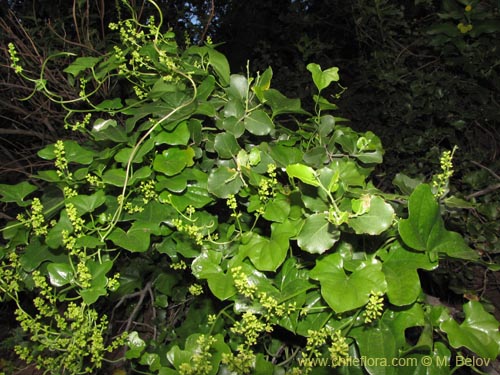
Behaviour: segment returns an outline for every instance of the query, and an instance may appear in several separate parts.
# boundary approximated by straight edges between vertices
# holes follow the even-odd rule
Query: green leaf
[[[106,119],[98,118],[94,123],[91,133],[96,141],[103,141],[110,140],[119,143],[124,143],[128,141],[127,133],[124,127],[118,125],[116,120],[110,119]]]
[[[438,261],[431,261],[426,253],[413,252],[406,249],[400,244],[396,242],[389,249],[388,254],[382,254],[383,264],[383,270],[387,283],[387,295],[390,302],[397,306],[401,306],[413,304],[422,292],[420,280],[417,269],[432,270],[438,267]]]
[[[195,155],[194,150],[190,147],[185,149],[181,149],[174,147],[166,150],[163,153],[156,156],[153,163],[153,169],[156,171],[161,172],[168,176],[172,176],[179,173],[188,166],[192,166],[194,162],[193,159]]]
[[[230,69],[229,64],[225,55],[219,52],[212,48],[208,48],[209,63],[214,69],[220,81],[223,86],[228,86],[230,79]]]
[[[399,232],[406,245],[416,250],[423,251],[436,254],[443,253],[451,257],[463,259],[478,259],[478,254],[468,247],[463,239],[458,233],[447,231],[444,226],[440,213],[438,204],[432,193],[430,186],[426,184],[421,184],[414,190],[409,199],[409,218],[401,220],[399,224]]]
[[[78,57],[77,59],[63,70],[65,72],[71,74],[76,77],[78,74],[86,69],[90,68],[94,68],[96,65],[101,59],[100,57]]]
[[[47,261],[55,263],[61,263],[67,260],[67,255],[63,252],[57,252],[49,249],[49,247],[41,244],[38,238],[34,238],[26,247],[24,251],[20,257],[20,263],[22,267],[25,271],[30,272],[39,267],[39,265]]]
[[[236,288],[234,287],[234,283],[231,273],[226,273],[221,272],[219,273],[215,273],[208,275],[207,280],[210,291],[212,292],[214,296],[221,300],[226,300],[230,298],[236,294]]]
[[[98,190],[95,194],[89,195],[80,194],[71,198],[67,199],[67,203],[73,204],[77,210],[78,214],[81,216],[89,212],[92,212],[99,207],[105,203],[106,199],[105,195],[103,190]]]
[[[419,179],[413,179],[402,173],[398,173],[395,177],[392,182],[399,190],[402,194],[409,195],[413,192],[418,185],[422,184],[422,181]]]
[[[81,146],[75,141],[67,140],[63,141],[64,147],[65,157],[68,162],[69,163],[90,164],[94,158],[94,152],[85,148]],[[44,159],[48,160],[52,160],[56,158],[54,151],[55,151],[55,145],[51,144],[38,152],[38,156]]]
[[[114,169],[109,169],[103,174],[102,179],[105,184],[109,184],[115,186],[122,187],[125,183],[126,172],[125,169],[116,168]],[[151,173],[150,167],[145,166],[134,172],[128,180],[127,186],[133,185],[137,180],[148,178]]]
[[[262,103],[266,101],[264,94],[266,91],[270,89],[270,85],[273,74],[272,68],[270,67],[266,69],[262,75],[259,75],[255,83],[252,88],[260,102]]]
[[[123,148],[115,155],[114,159],[118,162],[125,164],[129,163],[133,151],[135,150],[135,154],[133,156],[132,163],[142,163],[144,156],[154,148],[155,144],[154,139],[150,139],[145,142],[137,149],[129,147]]]
[[[155,138],[155,142],[158,146],[160,144],[179,145],[187,145],[191,136],[188,125],[186,121],[181,121],[172,131],[162,130]]]
[[[120,228],[116,228],[110,233],[109,239],[117,246],[133,252],[143,252],[149,250],[150,240],[150,236],[152,232],[156,231],[158,223],[135,221],[132,225],[130,229],[126,232]]]
[[[375,260],[363,262],[349,275],[346,274],[343,267],[343,259],[339,253],[334,253],[316,261],[316,266],[311,270],[310,275],[311,279],[319,280],[321,287],[321,294],[330,307],[337,313],[341,313],[361,307],[367,303],[371,292],[380,292],[385,293],[387,286],[381,263]]]
[[[232,98],[236,98],[240,103],[244,103],[247,97],[248,84],[248,80],[245,76],[238,74],[232,74],[230,77],[230,85],[228,89],[226,89],[228,96]]]
[[[287,219],[291,209],[289,200],[285,195],[279,194],[274,198],[265,206],[265,210],[263,216],[266,220],[270,221],[279,222],[283,222]]]
[[[47,267],[47,271],[49,275],[50,283],[56,287],[60,287],[70,283],[74,279],[74,275],[72,267],[66,263],[50,263]]]
[[[306,219],[297,238],[298,245],[303,250],[315,254],[321,254],[331,248],[340,237],[340,232],[337,230],[332,228],[332,226],[327,219],[327,215],[322,213],[318,213],[310,216]]]
[[[129,349],[127,351],[125,355],[127,359],[139,358],[146,347],[146,344],[144,340],[140,338],[137,332],[133,331],[129,333],[127,340],[127,345]]]
[[[291,113],[308,115],[309,113],[302,109],[300,99],[292,99],[288,98],[275,89],[270,89],[264,92],[264,97],[267,103],[272,109],[272,116],[273,118],[281,114]]]
[[[391,366],[391,361],[397,357],[397,349],[395,343],[395,339],[391,331],[386,327],[370,327],[368,328],[360,327],[352,330],[350,334],[354,337],[359,348],[360,355],[365,358],[378,359],[374,361],[365,361],[364,366],[366,371],[371,375],[386,375],[399,374],[398,367]]]
[[[89,288],[80,290],[79,292],[83,299],[85,303],[89,305],[94,303],[102,296],[107,295],[107,290],[106,288],[108,280],[105,274],[110,271],[114,263],[110,260],[105,261],[101,263],[97,261],[90,260],[86,264],[92,277],[91,282],[91,287]]]
[[[248,115],[244,120],[244,124],[246,129],[252,134],[261,136],[269,134],[274,128],[274,124],[270,117],[262,110],[255,110]]]
[[[98,109],[101,111],[106,112],[123,108],[123,106],[121,98],[115,98],[113,99],[108,99],[104,100],[96,106],[96,109]]]
[[[362,215],[351,218],[348,223],[350,227],[354,229],[357,234],[361,234],[378,235],[385,231],[392,225],[394,218],[394,209],[380,197],[376,196],[371,196],[368,205],[367,211]]]
[[[219,167],[219,168],[212,170],[208,178],[208,191],[216,196],[220,198],[226,198],[230,195],[234,195],[238,193],[240,189],[243,185],[239,172],[234,169],[227,167]]]
[[[460,325],[452,318],[441,323],[440,328],[447,333],[449,342],[451,346],[457,349],[464,347],[468,348],[482,358],[486,358],[495,359],[500,353],[500,333],[498,330],[500,323],[491,314],[487,313],[481,303],[474,301],[470,301],[463,306],[465,315],[465,319]]]
[[[0,184],[0,193],[2,197],[0,199],[1,202],[5,202],[7,203],[14,202],[20,207],[25,207],[29,205],[30,201],[23,200],[30,194],[38,189],[36,186],[32,185],[26,181],[22,182],[14,185]]]
[[[320,92],[321,91],[330,85],[333,81],[337,82],[340,78],[338,73],[339,69],[336,67],[329,68],[322,72],[320,65],[313,63],[309,63],[306,68],[312,73],[313,82]]]
[[[218,154],[220,158],[229,159],[237,155],[241,148],[236,140],[235,136],[232,134],[227,132],[223,132],[216,135],[214,143],[214,147]]]
[[[270,239],[251,232],[250,240],[239,248],[240,252],[246,254],[250,259],[256,268],[261,271],[275,271],[282,264],[286,257],[289,245],[288,237],[286,234],[272,235]]]
[[[290,178],[298,178],[303,182],[310,185],[315,186],[320,186],[316,176],[314,169],[308,166],[302,164],[296,163],[298,164],[291,164],[286,167],[286,172]]]

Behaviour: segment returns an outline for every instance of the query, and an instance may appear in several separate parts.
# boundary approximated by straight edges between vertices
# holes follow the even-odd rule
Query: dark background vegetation
[[[234,72],[261,71],[272,65],[274,73],[273,85],[289,96],[301,98],[306,109],[312,89],[306,65],[313,61],[325,68],[337,65],[340,69],[341,85],[347,89],[338,100],[338,115],[351,121],[350,126],[359,131],[371,130],[381,138],[386,150],[384,163],[376,172],[375,180],[382,190],[394,191],[392,180],[399,172],[428,182],[439,169],[439,157],[442,151],[458,146],[454,161],[455,171],[450,191],[463,201],[448,202],[446,213],[449,227],[462,233],[473,247],[495,262],[500,248],[500,160],[500,18],[498,1],[414,0],[397,1],[385,0],[196,0],[192,1],[156,0],[165,17],[165,24],[176,32],[179,44],[205,42],[209,36],[228,58]],[[98,56],[111,49],[118,36],[108,28],[109,22],[119,19],[125,10],[118,0],[46,0],[16,1],[0,0],[0,183],[14,183],[27,178],[44,164],[35,154],[42,146],[62,138],[76,137],[63,127],[64,110],[38,93],[25,100],[33,92],[33,84],[18,77],[10,67],[7,44],[12,41],[19,51],[25,71],[33,77],[38,76],[43,61],[54,52],[65,51],[79,55]],[[492,307],[500,307],[496,273],[473,268],[463,263],[449,263],[429,281],[429,292],[452,299],[472,293],[492,302]],[[60,58],[49,64],[45,73],[52,90],[67,99],[77,97],[77,89],[72,90],[62,69],[72,58]],[[130,0],[130,5],[145,18],[157,10],[144,0]],[[462,34],[457,26],[472,24],[472,30]],[[120,87],[106,87],[99,94],[104,96]],[[0,214],[6,220],[13,214],[3,208]],[[469,11],[464,10],[467,3],[473,8]]]

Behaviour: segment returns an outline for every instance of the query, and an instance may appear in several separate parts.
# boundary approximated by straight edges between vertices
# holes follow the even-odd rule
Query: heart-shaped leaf
[[[331,225],[327,219],[327,214],[319,213],[308,216],[297,238],[298,244],[301,249],[310,253],[320,254],[331,248],[333,245],[340,237],[340,232]]]
[[[500,353],[500,340],[499,323],[492,315],[485,311],[480,302],[470,301],[463,306],[465,315],[465,319],[460,325],[452,318],[441,323],[440,328],[447,333],[450,344],[455,348],[466,347],[481,357],[495,359]]]
[[[310,277],[320,282],[321,288],[321,294],[330,307],[337,313],[341,313],[361,307],[367,303],[371,292],[380,292],[385,293],[387,286],[384,274],[382,271],[382,264],[374,259],[372,262],[363,262],[351,274],[346,274],[343,267],[343,259],[339,253],[334,253],[316,261],[316,266],[310,271]]]

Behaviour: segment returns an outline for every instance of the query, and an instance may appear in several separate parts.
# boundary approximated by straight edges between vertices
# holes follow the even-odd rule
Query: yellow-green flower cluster
[[[12,297],[12,296],[16,295],[19,290],[20,273],[17,271],[20,267],[20,263],[18,255],[13,251],[8,254],[7,261],[2,261],[0,264],[0,291],[2,296],[3,292]]]
[[[192,356],[190,363],[182,363],[179,367],[179,375],[206,375],[210,374],[213,368],[212,363],[211,365],[212,354],[210,351],[212,347],[216,342],[216,338],[205,335],[200,335],[197,340],[198,349],[196,353]]]
[[[198,245],[202,245],[203,243],[204,236],[202,232],[203,231],[203,227],[199,227],[193,223],[194,224],[188,224],[184,223],[181,219],[174,219],[173,218],[172,223],[179,231],[184,233],[188,235],[190,238],[194,239],[196,244]]]
[[[202,294],[203,292],[203,288],[201,285],[197,284],[192,284],[188,289],[190,294],[194,296],[198,296]]]
[[[238,321],[231,327],[231,331],[236,334],[242,335],[245,339],[245,345],[250,346],[255,345],[259,336],[264,332],[269,333],[273,331],[272,326],[268,323],[262,322],[256,315],[249,311],[246,311],[242,316],[242,320]]]
[[[48,231],[48,226],[45,221],[45,218],[43,214],[43,210],[44,208],[39,198],[34,198],[31,205],[31,211],[29,215],[29,219],[26,219],[23,214],[18,214],[17,218],[22,224],[29,228],[32,228],[34,232],[37,236],[47,235]]]
[[[339,330],[335,330],[330,336],[331,342],[330,346],[328,350],[330,354],[330,358],[332,367],[336,367],[344,365],[347,361],[349,357],[349,345],[346,339]]]
[[[82,121],[78,121],[74,124],[65,123],[64,127],[66,128],[64,129],[70,129],[73,131],[77,131],[84,130],[89,123],[90,123],[91,117],[91,113],[87,113],[84,117]],[[79,95],[85,95],[84,88],[82,93],[81,91]]]
[[[251,281],[243,271],[241,266],[238,266],[231,269],[231,274],[233,278],[234,284],[238,292],[239,293],[248,298],[253,298],[255,295],[257,290],[257,286],[251,282]]]
[[[332,367],[340,366],[347,362],[349,355],[349,345],[345,337],[340,330],[336,330],[326,327],[324,327],[319,330],[308,330],[308,336],[305,350],[302,354],[301,363],[303,367],[303,372],[307,374],[311,372],[315,364],[317,359],[323,357],[323,350],[324,346],[328,345],[328,350],[330,357]]]
[[[465,34],[469,32],[473,29],[473,25],[471,24],[465,24],[461,22],[457,25],[457,27],[462,34]]]
[[[78,195],[78,192],[74,189],[68,186],[65,186],[63,189],[64,197],[67,199],[74,197]]]
[[[181,260],[178,262],[170,264],[170,267],[175,270],[183,270],[187,269],[187,267],[186,263],[182,260]]]
[[[262,203],[268,202],[266,201],[276,195],[275,188],[278,184],[276,172],[276,166],[273,164],[269,164],[267,170],[268,178],[263,177],[259,182],[258,195]]]
[[[241,212],[237,212],[238,204],[235,196],[231,194],[227,198],[226,203],[229,209],[230,208],[232,210],[231,217],[237,219],[242,216]]]
[[[449,180],[452,176],[454,172],[453,169],[452,159],[457,147],[455,146],[452,151],[444,151],[440,158],[440,163],[441,173],[435,175],[433,179],[432,184],[435,189],[435,196],[441,197],[447,193],[448,188]]]
[[[255,364],[256,357],[253,351],[249,348],[242,345],[237,346],[237,354],[232,353],[223,353],[221,362],[226,365],[227,365],[230,371],[237,374],[242,375],[250,374],[254,368]]]
[[[9,43],[8,45],[8,49],[10,57],[11,63],[11,67],[14,69],[15,73],[19,74],[23,72],[23,67],[19,64],[20,60],[16,49],[13,43]]]
[[[33,316],[19,307],[16,311],[16,318],[19,322],[22,329],[29,335],[31,343],[16,346],[15,351],[21,359],[29,363],[34,363],[37,368],[44,369],[49,373],[91,373],[102,366],[105,353],[113,351],[119,346],[123,345],[124,337],[117,339],[107,347],[104,342],[104,334],[108,325],[106,316],[99,317],[98,312],[83,303],[70,302],[66,305],[58,305],[58,298],[44,276],[35,270],[32,275],[35,287],[39,290],[38,296],[32,300],[37,313]],[[55,322],[54,326],[51,322]]]
[[[68,169],[68,162],[66,158],[64,141],[58,140],[54,145],[55,164],[57,176],[61,177],[65,176],[69,179],[73,178]]]
[[[158,196],[158,195],[155,190],[155,181],[153,180],[150,180],[146,181],[142,181],[139,187],[139,191],[140,191],[143,197],[143,201],[145,205],[146,204],[150,201],[155,200]]]
[[[144,207],[140,205],[135,204],[129,201],[125,203],[124,208],[129,214],[139,213],[144,211]]]
[[[88,183],[92,186],[99,188],[103,188],[105,185],[98,176],[88,173],[85,178],[86,178],[87,183]]]
[[[382,314],[384,307],[384,300],[383,293],[379,292],[373,292],[373,290],[370,294],[369,300],[365,308],[365,323],[370,323],[375,320],[379,318]]]

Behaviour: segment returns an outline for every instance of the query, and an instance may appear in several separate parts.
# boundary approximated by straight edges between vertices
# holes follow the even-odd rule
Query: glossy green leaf
[[[94,157],[94,152],[85,148],[81,146],[75,141],[69,140],[63,141],[64,147],[64,153],[66,160],[70,163],[89,164],[93,161]],[[48,160],[52,160],[56,158],[54,151],[55,151],[55,145],[51,144],[38,152],[38,156],[44,159]]]
[[[372,292],[380,292],[385,293],[387,286],[381,263],[374,260],[371,262],[364,262],[357,267],[352,273],[346,274],[343,267],[343,259],[339,253],[334,253],[316,261],[316,266],[310,271],[310,277],[320,282],[321,288],[321,294],[330,307],[337,313],[341,313],[358,308],[366,304]]]
[[[452,347],[458,349],[462,347],[466,347],[481,357],[495,359],[500,353],[500,340],[499,323],[494,316],[486,312],[484,308],[480,302],[470,301],[463,306],[465,316],[465,320],[460,324],[453,319],[447,320],[441,323],[440,327],[448,336],[449,341]]]
[[[326,214],[318,213],[307,217],[297,237],[297,243],[301,249],[310,253],[320,254],[330,249],[340,237],[340,233],[337,229],[333,229],[333,226],[328,222]]]
[[[31,201],[25,201],[25,198],[33,192],[37,190],[38,188],[26,181],[22,182],[14,185],[0,184],[0,194],[1,196],[0,201],[8,203],[14,202],[21,207],[25,207],[29,205]]]
[[[91,134],[96,141],[103,141],[110,140],[116,142],[128,142],[128,137],[125,128],[119,125],[116,120],[110,119],[106,119],[98,118],[94,123]]]
[[[98,261],[91,260],[87,262],[87,266],[91,275],[92,275],[91,285],[96,287],[100,287],[104,288],[107,284],[107,279],[106,274],[110,271],[113,266],[113,261],[110,260]]]
[[[464,240],[458,233],[447,231],[444,226],[440,213],[438,204],[432,193],[430,186],[426,184],[421,184],[414,190],[409,199],[409,218],[401,220],[399,224],[399,232],[406,245],[416,250],[429,252],[437,254],[443,253],[449,256],[464,259],[478,259],[478,254],[468,247]]]
[[[139,335],[137,331],[134,331],[130,332],[127,339],[127,343],[128,349],[125,355],[127,359],[139,358],[146,347],[146,343]]]
[[[239,247],[240,251],[248,256],[256,268],[261,271],[275,271],[284,261],[288,250],[289,244],[288,238],[286,234],[274,235],[270,239],[254,233],[252,233],[249,242]]]
[[[288,197],[282,195],[278,195],[270,201],[265,207],[265,210],[263,216],[266,220],[274,222],[283,222],[287,219],[291,209],[290,204]]]
[[[255,110],[245,117],[244,122],[245,128],[252,134],[261,136],[269,134],[274,128],[274,124],[270,117],[262,110]]]
[[[86,69],[90,68],[94,68],[101,59],[100,57],[93,57],[87,56],[89,57],[79,57],[72,63],[63,70],[63,71],[72,75],[76,77],[78,74]]]
[[[241,148],[236,140],[235,136],[232,134],[227,132],[223,132],[216,135],[215,139],[214,144],[215,149],[221,158],[226,159],[233,158],[241,149]]]
[[[61,287],[70,283],[74,279],[74,275],[73,268],[69,264],[65,263],[51,263],[47,266],[47,270],[49,277],[50,283],[56,287]]]
[[[264,92],[264,97],[267,103],[272,109],[272,116],[273,118],[279,115],[289,113],[301,114],[308,115],[309,113],[302,109],[301,103],[299,99],[292,99],[288,98],[275,89],[269,89]]]
[[[191,135],[186,121],[183,121],[177,125],[173,130],[168,131],[163,129],[154,139],[157,145],[161,144],[176,145],[187,145],[189,141]]]
[[[348,225],[355,230],[356,234],[361,234],[378,235],[385,231],[392,225],[394,218],[394,209],[380,197],[376,196],[371,196],[368,202],[367,211],[361,215],[349,219]]]
[[[63,245],[63,232],[72,233],[73,229],[71,222],[68,217],[66,209],[61,211],[59,220],[56,225],[50,228],[45,241],[48,246],[53,249],[56,249]]]
[[[314,84],[318,89],[320,91],[328,87],[331,83],[339,80],[340,78],[338,73],[339,69],[336,67],[329,68],[323,71],[319,65],[315,63],[309,63],[306,68],[311,72]]]
[[[265,102],[266,100],[264,94],[266,91],[270,89],[270,85],[273,74],[272,67],[268,67],[261,75],[259,75],[255,83],[252,87],[252,89],[255,93],[260,102]]]
[[[239,172],[231,168],[225,167],[219,167],[219,168],[212,170],[208,178],[208,191],[216,196],[220,198],[226,198],[230,195],[233,195],[237,193],[243,185]]]
[[[236,290],[232,276],[230,273],[221,273],[215,273],[208,275],[207,280],[210,291],[212,292],[214,296],[221,300],[226,300],[230,298],[236,294]]]
[[[20,256],[19,260],[22,267],[25,271],[30,272],[34,270],[39,267],[42,263],[47,262],[58,263],[62,263],[67,260],[67,256],[64,252],[56,251],[52,250],[46,245],[41,244],[39,239],[33,239]]]
[[[108,238],[117,246],[133,252],[143,252],[149,249],[150,241],[150,236],[159,223],[140,222],[136,221],[127,232],[126,232],[120,228],[115,228]]]
[[[121,187],[125,184],[126,174],[125,169],[119,168],[115,168],[113,169],[109,169],[103,174],[102,179],[105,184],[109,184],[115,186]],[[148,166],[144,166],[138,170],[133,173],[128,179],[127,186],[131,185],[138,180],[145,179],[151,174],[151,170]]]
[[[225,86],[229,84],[230,78],[230,69],[229,64],[225,55],[219,52],[212,48],[208,48],[209,63],[215,71],[222,85]]]
[[[155,158],[153,164],[153,169],[156,171],[161,172],[168,176],[172,176],[179,173],[188,166],[192,166],[194,162],[193,159],[195,155],[194,151],[190,146],[186,149],[181,149],[175,147],[165,150],[162,154],[158,154]]]
[[[399,374],[398,367],[391,366],[392,360],[397,357],[397,350],[394,337],[391,331],[386,327],[360,327],[352,330],[351,333],[355,339],[360,351],[360,355],[365,358],[376,359],[371,361],[365,361],[364,366],[365,370],[371,375],[395,375]]]
[[[291,164],[286,167],[286,172],[290,178],[297,178],[303,182],[309,185],[316,186],[320,186],[316,176],[316,173],[313,168],[302,164],[296,164]]]
[[[137,163],[142,163],[144,156],[152,150],[155,144],[153,139],[149,139],[141,145],[138,149],[129,147],[123,148],[115,155],[114,159],[118,162],[125,164],[125,165],[130,162]],[[133,152],[133,158],[131,157]]]
[[[97,192],[91,195],[80,194],[73,197],[67,199],[67,203],[73,204],[77,210],[77,211],[80,216],[93,211],[101,206],[105,203],[106,199],[105,195],[103,190],[98,190]]]
[[[387,295],[390,302],[397,306],[401,306],[408,305],[416,301],[422,291],[420,280],[417,269],[432,270],[438,267],[438,262],[430,260],[427,254],[408,250],[396,242],[389,248],[388,253],[382,256],[383,261],[383,270],[387,283]]]

